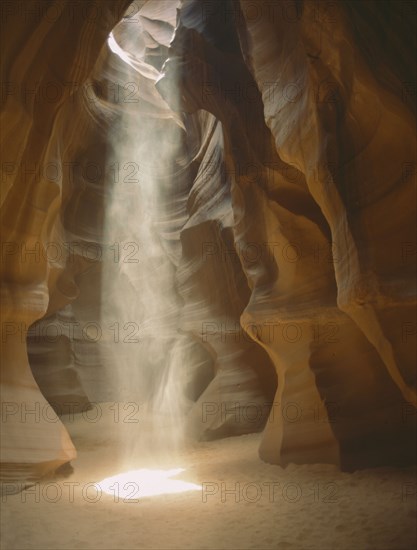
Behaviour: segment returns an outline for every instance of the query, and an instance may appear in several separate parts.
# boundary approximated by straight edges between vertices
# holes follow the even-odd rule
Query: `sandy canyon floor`
[[[1,545],[2,550],[115,549],[234,549],[324,550],[337,549],[410,550],[416,548],[416,468],[396,469],[383,468],[359,471],[352,474],[340,473],[335,467],[327,465],[290,466],[285,469],[263,463],[257,456],[260,434],[243,436],[198,444],[155,460],[147,452],[132,445],[132,435],[114,423],[114,408],[94,423],[78,415],[65,420],[79,454],[72,473],[59,479],[44,481],[16,494],[2,494]],[[184,468],[181,472],[162,473],[162,478],[174,480],[170,487],[176,490],[175,480],[181,480],[198,486],[186,492],[146,496],[147,484],[130,474],[125,478],[99,484],[104,479],[124,472],[144,468],[162,470]],[[156,474],[148,472],[148,480],[153,480]]]

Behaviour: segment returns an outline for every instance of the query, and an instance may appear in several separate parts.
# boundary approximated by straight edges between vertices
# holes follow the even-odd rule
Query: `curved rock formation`
[[[375,39],[374,51],[368,52],[354,30],[369,27],[370,2],[363,11],[343,2],[331,6],[331,13],[318,2],[280,4],[243,2],[239,5],[209,6],[205,15],[193,1],[186,4],[166,68],[167,77],[174,62],[186,101],[183,108],[208,110],[221,120],[226,134],[226,154],[234,178],[232,206],[239,211],[239,220],[234,226],[234,240],[238,251],[265,244],[267,252],[245,270],[252,293],[240,322],[268,352],[278,371],[278,389],[270,422],[266,428],[260,455],[271,462],[336,462],[349,469],[365,464],[398,463],[415,458],[413,411],[416,405],[415,370],[410,336],[413,328],[415,256],[404,261],[404,251],[413,249],[415,221],[414,195],[415,135],[409,106],[404,100],[404,84],[390,62],[375,74],[371,55],[382,61],[382,42]],[[391,3],[381,11],[379,32],[390,32],[397,49],[408,58],[409,24]],[[414,82],[413,68],[411,63],[402,65],[402,77]],[[272,150],[259,112],[261,108],[277,150]],[[388,215],[388,204],[405,215]],[[241,51],[236,46],[232,28],[237,28]],[[287,417],[287,406],[292,404],[294,417]]]
[[[2,5],[2,81],[5,85],[2,99],[1,134],[2,165],[1,230],[3,244],[1,272],[2,320],[1,381],[2,415],[2,446],[1,450],[2,476],[38,476],[74,458],[76,454],[67,432],[39,390],[29,366],[26,347],[26,335],[29,326],[46,314],[51,314],[76,297],[77,289],[74,277],[85,268],[85,259],[79,254],[69,254],[66,248],[67,238],[62,222],[62,212],[71,193],[71,179],[64,173],[66,163],[74,161],[73,150],[83,133],[81,112],[74,113],[73,100],[89,74],[108,34],[129,4],[127,0],[75,3],[50,0]],[[71,111],[65,116],[65,105],[71,105]]]

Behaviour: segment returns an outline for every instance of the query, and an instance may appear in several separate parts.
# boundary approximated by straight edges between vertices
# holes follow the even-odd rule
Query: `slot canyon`
[[[1,458],[1,549],[6,550],[143,549],[412,550],[417,546],[416,391],[416,2],[401,0],[1,0],[1,13]]]

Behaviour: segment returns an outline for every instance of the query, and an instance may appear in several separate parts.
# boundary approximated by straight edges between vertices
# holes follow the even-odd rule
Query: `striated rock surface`
[[[325,403],[334,403],[336,413],[332,430],[338,443],[342,465],[350,469],[365,463],[403,462],[415,456],[414,421],[403,413],[416,408],[415,368],[411,340],[404,336],[405,327],[410,327],[412,312],[415,306],[415,257],[405,259],[404,252],[415,240],[415,178],[406,166],[415,166],[415,133],[411,106],[405,95],[406,82],[415,80],[415,67],[410,58],[414,32],[403,7],[389,2],[381,6],[369,1],[361,9],[356,2],[337,3],[329,9],[319,3],[307,2],[298,9],[296,20],[290,25],[286,13],[278,11],[272,19],[267,17],[265,3],[260,3],[261,14],[255,25],[245,16],[246,25],[244,53],[262,94],[265,118],[281,158],[304,174],[306,188],[321,210],[330,230],[336,292],[327,284],[313,313],[307,309],[307,293],[303,298],[303,317],[309,319],[324,317],[335,323],[335,343],[311,341],[309,366],[315,377],[317,388]],[[392,54],[387,56],[381,38],[387,33],[391,50],[405,60],[400,72]],[[277,75],[273,98],[266,82],[269,74]],[[287,459],[297,458],[298,449],[295,441]],[[267,435],[261,454],[268,457],[270,448]],[[260,54],[267,42],[271,52],[267,59]],[[286,101],[290,92],[288,82],[292,83],[295,93]],[[297,236],[296,241],[307,244],[307,240]]]
[[[74,276],[85,269],[85,260],[81,254],[67,252],[68,239],[63,222],[63,211],[73,190],[66,163],[76,160],[73,155],[84,134],[83,115],[72,102],[96,62],[99,52],[111,29],[122,15],[129,2],[122,0],[78,3],[48,1],[2,3],[2,84],[1,144],[2,158],[1,213],[2,256],[1,273],[2,333],[1,352],[2,446],[1,451],[2,477],[35,477],[51,471],[75,457],[76,452],[64,427],[41,393],[29,367],[26,344],[26,336],[29,326],[47,314],[52,314],[77,296],[77,287]],[[72,106],[65,115],[65,104]]]
[[[262,457],[273,462],[334,462],[349,470],[367,464],[408,462],[414,458],[415,373],[412,352],[406,360],[403,348],[413,349],[412,338],[404,338],[404,330],[412,331],[411,313],[414,307],[412,260],[403,270],[404,250],[413,246],[413,207],[405,207],[405,219],[395,218],[397,227],[386,229],[385,249],[392,240],[388,269],[397,269],[397,276],[390,279],[390,291],[372,261],[373,239],[381,243],[378,232],[365,238],[354,225],[362,208],[356,197],[352,200],[339,186],[352,187],[348,180],[355,160],[364,171],[354,168],[355,177],[370,183],[366,170],[376,162],[359,142],[366,137],[383,146],[390,122],[385,115],[386,131],[366,130],[375,114],[363,111],[364,122],[356,128],[363,112],[358,112],[379,89],[341,94],[337,84],[349,75],[333,75],[333,56],[349,60],[349,46],[335,42],[325,49],[325,39],[332,41],[335,26],[341,25],[339,33],[355,46],[349,30],[356,25],[349,5],[341,5],[330,14],[317,4],[277,6],[271,17],[271,4],[260,2],[254,15],[249,4],[220,5],[185,2],[158,88],[173,108],[189,112],[210,111],[223,125],[226,172],[231,176],[231,201],[234,214],[232,244],[241,261],[252,294],[241,316],[242,328],[267,351],[275,365],[278,377],[278,389],[260,453]],[[414,139],[402,95],[397,101],[403,118],[402,143],[394,145],[396,170],[402,183],[393,178],[398,193],[413,199],[414,189],[408,173],[404,179],[403,166],[414,166]],[[205,256],[217,255],[228,260],[217,236],[205,242]],[[391,317],[395,308],[403,328],[394,335],[382,321],[384,315]],[[213,160],[206,161],[206,188],[218,178]],[[400,276],[411,295],[394,298],[392,291]],[[223,338],[230,331],[221,320],[210,335],[212,341]],[[375,210],[385,208],[377,193],[362,190]],[[174,81],[180,88],[180,102],[172,90]],[[349,159],[349,163],[339,160],[340,154]]]
[[[40,320],[33,324],[29,329],[26,340],[27,342],[29,363],[36,382],[47,400],[58,415],[82,412],[90,408],[90,404],[82,384],[79,371],[85,369],[84,365],[77,364],[77,344],[79,344],[81,330],[75,331],[79,323],[76,322],[69,305],[58,313]],[[85,352],[81,355],[85,358]]]
[[[176,388],[187,407],[188,431],[200,440],[265,430],[259,456],[275,464],[327,462],[349,469],[415,461],[416,377],[415,273],[416,269],[415,214],[415,23],[405,2],[236,1],[152,0],[133,3],[118,24],[130,2],[39,2],[24,18],[17,8],[5,16],[2,113],[2,397],[5,415],[2,454],[4,476],[38,475],[76,457],[73,445],[45,398],[57,409],[69,399],[82,409],[92,401],[121,400],[122,388],[107,386],[103,367],[122,371],[129,362],[142,378],[128,388],[131,399],[156,401],[169,376],[182,380]],[[115,347],[115,326],[143,328],[140,341],[125,339]],[[35,422],[20,412],[38,404],[55,420]],[[55,343],[33,336],[48,323],[60,328]],[[119,251],[140,257],[136,265],[119,259]],[[117,308],[121,287],[130,300]],[[172,356],[181,368],[171,371]],[[141,220],[152,220],[147,230]]]
[[[232,205],[240,213],[234,227],[234,241],[238,251],[248,250],[251,245],[264,253],[248,266],[240,254],[252,293],[241,318],[242,326],[263,346],[275,363],[279,387],[260,453],[268,461],[284,464],[291,462],[335,462],[350,470],[364,464],[397,463],[414,459],[415,408],[416,404],[413,323],[411,318],[415,305],[415,258],[413,253],[415,220],[415,137],[411,107],[404,98],[404,82],[388,61],[382,70],[383,46],[375,37],[375,48],[366,48],[356,28],[368,28],[370,15],[377,4],[367,3],[362,12],[355,3],[338,3],[327,8],[317,2],[293,3],[243,2],[220,6],[210,5],[204,14],[198,3],[186,2],[172,48],[173,55],[165,70],[167,75],[178,72],[185,99],[183,109],[207,109],[222,121],[226,137],[226,159],[233,174]],[[391,2],[381,11],[379,33],[389,32],[396,47],[409,59],[411,25]],[[413,64],[402,64],[402,77],[413,83]],[[378,59],[378,73],[372,65],[372,55]],[[232,33],[237,29],[240,50]]]

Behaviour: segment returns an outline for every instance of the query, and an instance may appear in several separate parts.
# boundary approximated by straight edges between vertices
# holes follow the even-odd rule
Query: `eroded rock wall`
[[[75,99],[92,69],[108,34],[126,9],[128,1],[115,1],[73,3],[64,1],[2,3],[2,82],[1,147],[2,157],[1,210],[2,258],[1,271],[2,332],[1,351],[2,442],[1,455],[3,477],[37,477],[76,457],[76,451],[62,423],[57,419],[35,381],[28,363],[26,336],[29,326],[46,315],[52,314],[77,296],[76,275],[86,269],[87,260],[80,253],[67,251],[68,236],[63,221],[66,204],[73,191],[67,164],[75,161],[74,152],[88,133],[88,120]]]
[[[416,405],[413,313],[415,306],[415,138],[413,108],[407,83],[415,81],[415,67],[409,58],[413,32],[404,5],[367,3],[361,9],[357,3],[281,2],[241,2],[219,6],[186,1],[171,52],[178,65],[185,98],[184,109],[207,108],[222,121],[226,137],[226,158],[233,174],[232,205],[240,213],[233,229],[236,250],[245,251],[254,243],[264,253],[245,270],[252,293],[240,321],[272,357],[278,374],[278,391],[259,454],[271,462],[339,462],[344,468],[412,460],[415,455],[413,414]],[[384,32],[392,39],[394,50],[408,62],[397,65],[393,54],[385,56]],[[370,24],[374,9],[376,29]],[[236,49],[235,28],[241,47]],[[292,419],[286,412],[291,404]],[[263,127],[264,119],[271,134]]]

